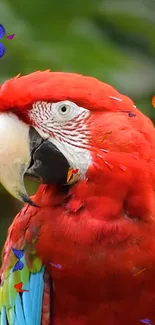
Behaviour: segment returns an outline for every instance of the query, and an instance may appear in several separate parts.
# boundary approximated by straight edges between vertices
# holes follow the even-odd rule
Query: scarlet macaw
[[[1,269],[0,304],[0,325],[122,325],[155,324],[155,155],[155,130],[152,122],[137,109],[131,99],[121,94],[112,87],[93,78],[70,73],[40,71],[22,77],[18,76],[5,82],[0,89],[0,181],[13,196],[25,202],[25,206],[15,218],[9,230],[3,253],[3,261]],[[29,198],[24,186],[23,178],[25,174],[42,182],[33,198]],[[71,167],[77,177],[68,186],[67,175]],[[21,255],[18,261],[15,253],[19,250]],[[18,270],[12,271],[19,261],[20,266]]]

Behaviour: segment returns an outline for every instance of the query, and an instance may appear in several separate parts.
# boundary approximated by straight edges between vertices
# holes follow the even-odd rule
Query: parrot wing
[[[36,239],[34,239],[27,243],[24,236],[25,230],[24,228],[22,238],[13,244],[12,235],[16,228],[16,224],[20,218],[20,214],[23,214],[23,209],[16,218],[9,230],[8,238],[5,244],[3,254],[3,262],[1,270],[0,300],[0,325],[41,325],[43,303],[43,299],[45,287],[45,268],[41,260],[37,257],[34,245]]]

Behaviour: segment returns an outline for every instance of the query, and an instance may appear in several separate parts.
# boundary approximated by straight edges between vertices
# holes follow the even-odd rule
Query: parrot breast
[[[36,245],[36,250],[43,261],[53,281],[54,298],[53,321],[53,325],[93,325],[95,321],[96,324],[119,325],[139,324],[141,319],[149,318],[151,322],[155,322],[155,303],[154,299],[155,285],[153,280],[155,267],[154,255],[155,253],[155,226],[154,219],[146,217],[142,219],[141,215],[137,217],[129,213],[125,214],[120,201],[112,196],[113,191],[111,187],[111,197],[99,195],[100,191],[100,186],[96,184],[96,190],[94,193],[94,186],[84,181],[78,184],[66,194],[54,191],[50,186],[41,186],[38,191],[35,197],[35,204],[39,203],[44,208],[40,208],[33,221],[37,223],[39,218],[41,224],[40,231]],[[134,203],[131,210],[134,209]],[[144,213],[144,209],[140,213]]]

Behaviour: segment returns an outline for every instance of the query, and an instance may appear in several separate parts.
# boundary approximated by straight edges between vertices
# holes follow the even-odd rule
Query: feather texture
[[[13,272],[13,268],[16,262],[17,264],[16,258],[13,252],[10,252],[9,260],[10,261],[5,272],[4,279],[3,283],[0,288],[0,325],[35,325],[40,325],[41,323],[42,302],[43,298],[44,286],[44,267],[39,259],[33,254],[33,261],[32,259],[31,271],[26,263],[25,254],[21,259],[24,265],[24,268]],[[17,292],[13,285],[20,283],[21,282],[23,283],[22,290],[30,290],[27,292]]]

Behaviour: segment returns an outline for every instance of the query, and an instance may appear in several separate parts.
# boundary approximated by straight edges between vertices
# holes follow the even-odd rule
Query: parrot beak
[[[25,175],[46,184],[61,184],[66,181],[69,165],[66,159],[58,149],[48,140],[41,137],[37,131],[20,120],[13,114],[0,113],[0,182],[12,196],[31,205],[36,206],[34,202],[32,202],[27,193],[24,184],[24,177]]]
[[[26,201],[31,203],[24,186],[23,178],[26,171],[29,166],[31,159],[29,147],[29,128],[26,124],[22,122],[14,115],[2,113],[0,116],[0,181],[9,193],[16,198],[22,201]]]

